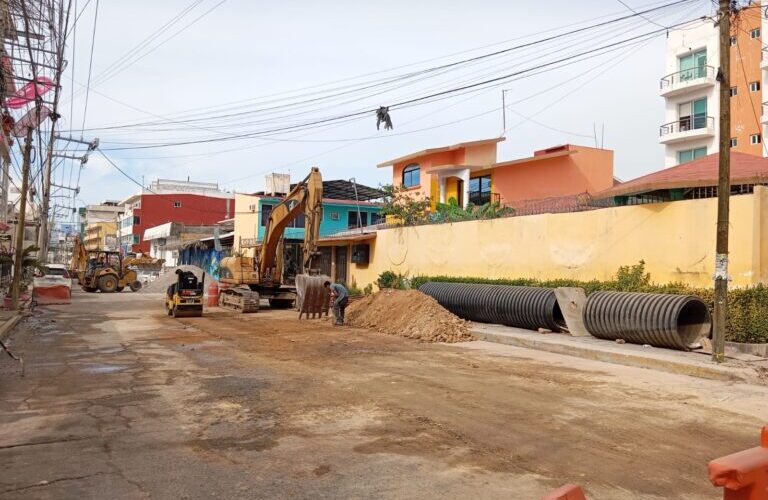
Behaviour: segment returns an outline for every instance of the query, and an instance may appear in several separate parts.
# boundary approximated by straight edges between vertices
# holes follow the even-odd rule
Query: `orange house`
[[[462,207],[471,202],[476,205],[493,202],[514,206],[519,202],[603,191],[613,186],[613,151],[567,144],[537,151],[531,157],[501,162],[497,162],[497,145],[506,138],[500,137],[429,149],[410,154],[379,164],[379,168],[393,167],[393,185],[403,187],[407,193],[415,198],[429,198],[434,203],[446,203],[453,197]]]

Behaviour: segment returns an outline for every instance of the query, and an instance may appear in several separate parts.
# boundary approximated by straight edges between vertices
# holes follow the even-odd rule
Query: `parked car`
[[[38,304],[67,304],[71,302],[71,294],[72,280],[66,266],[61,264],[49,264],[45,266],[44,271],[37,272],[33,280],[33,295]]]

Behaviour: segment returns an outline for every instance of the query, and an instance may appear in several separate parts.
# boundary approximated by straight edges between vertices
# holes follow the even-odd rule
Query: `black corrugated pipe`
[[[628,342],[684,350],[689,350],[696,345],[698,339],[709,334],[711,327],[711,316],[707,306],[699,297],[682,295],[602,291],[589,294],[584,310],[584,321],[586,329],[595,337],[611,340],[622,339]]]
[[[436,299],[440,305],[459,317],[473,321],[500,324],[534,330],[542,328],[558,331],[566,326],[553,289],[535,287],[471,284],[440,282],[428,282],[419,287],[420,291]]]

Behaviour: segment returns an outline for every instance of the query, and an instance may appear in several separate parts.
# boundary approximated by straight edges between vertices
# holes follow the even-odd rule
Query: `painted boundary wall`
[[[619,266],[635,264],[643,259],[655,283],[682,282],[699,287],[711,287],[714,268],[717,199],[710,198],[601,209],[575,213],[546,214],[381,230],[371,244],[369,265],[350,264],[351,277],[360,288],[375,281],[380,273],[387,270],[415,275],[446,275],[497,278],[518,278],[604,280],[612,278]],[[730,273],[732,286],[747,286],[768,280],[768,188],[756,185],[754,194],[733,196],[731,200],[730,225]]]

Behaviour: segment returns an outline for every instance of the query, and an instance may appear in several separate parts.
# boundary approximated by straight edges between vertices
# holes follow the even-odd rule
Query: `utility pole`
[[[0,184],[0,206],[0,217],[3,222],[7,223],[9,218],[8,209],[8,203],[10,183],[10,156],[6,158],[4,154],[1,160],[2,166]],[[7,0],[0,0],[0,61],[4,61],[6,56],[4,44],[7,28],[6,23],[8,8],[8,4]],[[6,87],[7,77],[4,64],[0,64],[0,104],[5,103],[8,91]],[[4,149],[8,149],[7,154],[10,155],[10,147],[9,139],[3,132],[1,140],[5,143]],[[0,112],[6,111],[0,107]]]
[[[31,158],[33,127],[28,127],[24,146],[22,172],[22,181],[20,197],[19,215],[17,220],[13,275],[11,285],[12,307],[14,310],[18,308],[20,292],[21,279],[23,270],[22,261],[25,227],[26,208]]]
[[[51,123],[49,140],[47,146],[47,153],[43,179],[43,184],[42,203],[40,217],[40,229],[38,235],[38,243],[40,260],[45,264],[48,260],[48,249],[50,234],[48,226],[49,224],[49,211],[51,188],[51,181],[54,144],[56,140],[56,124],[59,117],[58,110],[58,105],[61,92],[61,76],[63,71],[64,57],[65,36],[64,31],[66,27],[64,20],[64,12],[60,12],[58,25],[59,38],[56,51],[57,60],[54,81],[55,85],[54,92],[53,107],[50,115]]]
[[[727,316],[728,260],[730,173],[730,63],[730,31],[731,0],[719,0],[719,36],[720,66],[718,72],[720,113],[719,120],[719,168],[716,243],[716,257],[714,279],[714,326],[712,356],[713,361],[720,363],[724,361],[725,331]]]

